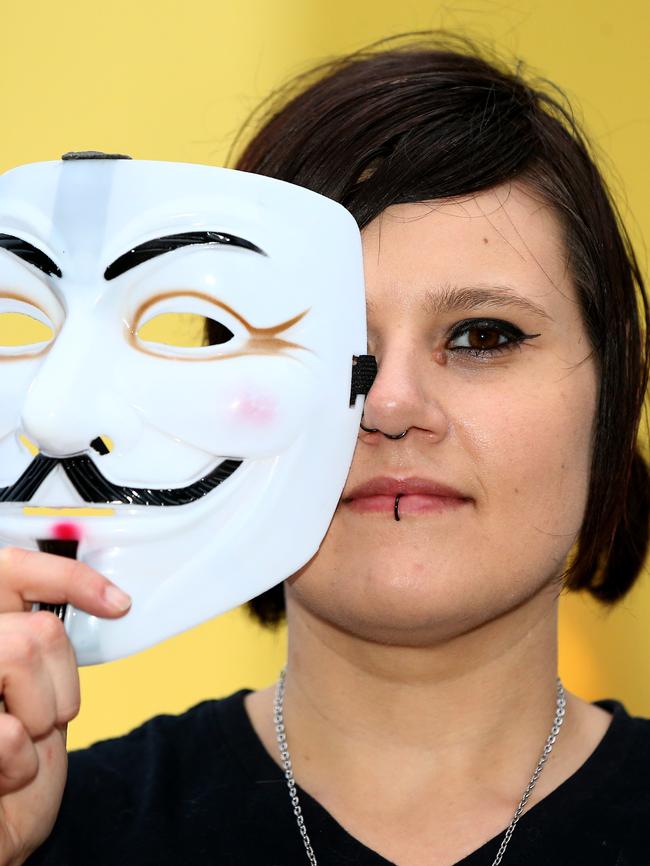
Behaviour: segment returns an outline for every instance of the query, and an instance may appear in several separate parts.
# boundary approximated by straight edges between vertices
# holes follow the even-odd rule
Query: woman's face
[[[369,351],[378,357],[379,373],[365,403],[364,426],[393,434],[408,430],[405,437],[392,441],[378,432],[361,432],[345,491],[319,553],[289,582],[289,608],[297,604],[339,627],[374,640],[421,644],[460,634],[514,608],[554,582],[577,535],[586,505],[592,429],[598,388],[596,368],[569,273],[559,224],[552,210],[515,183],[462,199],[392,206],[363,231],[368,307]],[[455,497],[431,496],[432,483],[455,489]],[[384,479],[382,490],[357,490],[376,478]],[[401,491],[398,522],[394,513],[395,493]],[[416,478],[426,495],[415,494]]]

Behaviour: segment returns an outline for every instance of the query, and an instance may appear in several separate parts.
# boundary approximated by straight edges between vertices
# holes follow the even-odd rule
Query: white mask
[[[45,539],[71,538],[78,542],[77,557],[110,578],[134,598],[126,617],[109,622],[67,606],[65,623],[81,664],[97,663],[135,652],[256,596],[296,571],[313,556],[326,532],[345,482],[357,437],[363,398],[351,399],[352,361],[367,351],[360,233],[351,215],[339,204],[306,189],[265,177],[213,167],[77,155],[75,159],[22,166],[0,177],[0,536],[2,543],[34,548]],[[181,335],[170,336],[171,323],[184,325]]]

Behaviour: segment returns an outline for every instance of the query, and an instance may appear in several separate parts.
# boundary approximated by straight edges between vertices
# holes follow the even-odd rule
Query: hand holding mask
[[[360,234],[352,217],[343,207],[313,192],[274,179],[208,166],[133,161],[101,154],[75,154],[62,161],[21,166],[0,177],[0,543],[74,554],[126,590],[134,602],[125,618],[110,622],[66,606],[65,625],[82,665],[130,654],[254,597],[296,571],[318,550],[343,488],[356,441],[364,394],[372,379],[372,363],[352,365],[367,350]]]

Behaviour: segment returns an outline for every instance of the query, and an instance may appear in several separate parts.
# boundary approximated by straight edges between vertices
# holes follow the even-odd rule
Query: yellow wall
[[[56,158],[67,150],[95,149],[126,152],[135,157],[221,164],[237,126],[269,89],[313,62],[396,32],[442,25],[485,37],[526,59],[543,74],[561,83],[583,108],[585,119],[606,159],[616,166],[615,188],[627,190],[622,207],[633,215],[636,241],[650,228],[650,202],[647,165],[650,107],[646,90],[650,75],[647,40],[650,13],[644,0],[600,4],[589,0],[512,0],[508,2],[416,0],[230,0],[121,0],[92,4],[84,0],[34,0],[3,5],[0,81],[4,117],[0,169],[30,161]],[[284,656],[284,635],[265,635],[238,610],[135,657],[82,672],[84,706],[69,735],[73,746],[126,730],[156,712],[177,712],[202,698],[221,695],[244,685],[258,687],[273,680]],[[563,599],[561,613],[561,673],[567,686],[589,699],[612,695],[625,701],[631,711],[650,716],[650,581],[646,578],[624,603],[607,617],[582,598]]]

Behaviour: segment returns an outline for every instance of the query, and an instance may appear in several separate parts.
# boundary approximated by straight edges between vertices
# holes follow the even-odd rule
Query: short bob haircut
[[[605,605],[612,605],[627,593],[640,575],[648,546],[650,487],[647,466],[638,450],[637,435],[644,404],[648,374],[648,302],[640,270],[625,227],[563,93],[547,81],[526,82],[519,64],[514,69],[463,37],[430,32],[395,37],[311,70],[272,95],[248,120],[260,125],[233,167],[298,184],[336,200],[350,210],[361,229],[390,205],[468,195],[516,179],[553,208],[564,230],[566,254],[599,373],[599,393],[592,443],[593,453],[587,504],[577,542],[561,577],[566,591],[585,590]],[[260,623],[273,626],[285,616],[282,584],[249,602],[249,610]]]

